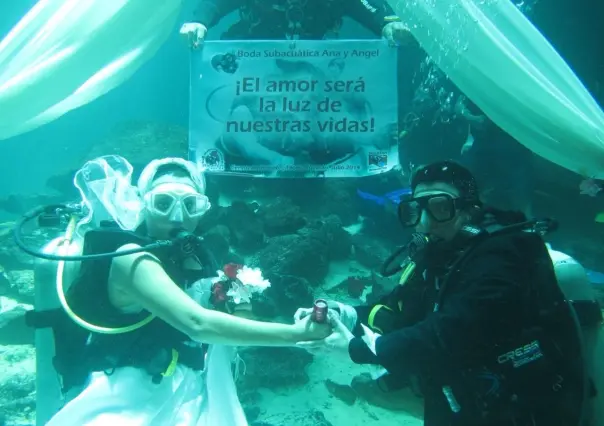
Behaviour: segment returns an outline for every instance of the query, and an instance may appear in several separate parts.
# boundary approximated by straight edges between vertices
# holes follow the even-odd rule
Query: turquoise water
[[[398,48],[397,90],[391,87],[382,88],[395,106],[389,109],[395,118],[394,138],[401,169],[366,177],[307,179],[228,178],[221,174],[209,175],[207,192],[216,213],[208,218],[206,239],[223,261],[254,262],[289,280],[285,298],[265,306],[264,319],[289,321],[295,309],[321,295],[355,304],[367,299],[366,287],[386,289],[395,284],[376,275],[382,261],[397,246],[406,242],[410,233],[400,228],[391,203],[360,197],[358,192],[382,197],[408,187],[409,166],[451,157],[469,167],[478,179],[485,202],[501,208],[519,210],[538,217],[553,216],[561,222],[560,230],[548,238],[554,248],[571,255],[584,265],[601,301],[604,297],[604,267],[601,263],[601,244],[604,239],[604,225],[593,220],[604,208],[603,198],[579,194],[582,177],[535,155],[486,118],[474,122],[462,119],[454,108],[464,96],[416,44]],[[23,326],[23,313],[34,305],[34,259],[15,249],[9,229],[28,210],[41,204],[75,201],[79,195],[73,186],[73,173],[87,161],[106,154],[124,155],[135,167],[135,177],[150,160],[167,156],[188,157],[191,123],[190,98],[191,76],[190,52],[178,33],[178,26],[193,14],[194,2],[186,2],[175,27],[155,55],[120,86],[100,98],[34,130],[3,141],[0,172],[0,327],[0,361],[6,374],[0,382],[0,426],[35,424],[35,354],[33,330]],[[241,402],[253,426],[300,426],[311,425],[421,424],[421,402],[408,390],[394,396],[379,396],[359,367],[290,350],[250,349],[241,352],[249,373],[238,383]],[[604,102],[602,75],[604,52],[601,24],[602,6],[568,0],[542,1],[519,6],[556,47],[600,105]],[[0,5],[0,35],[4,36],[36,2],[26,1]],[[302,147],[296,159],[339,162],[351,143],[348,139],[340,146],[313,156]],[[360,24],[346,17],[339,32],[340,39],[372,39],[372,34]],[[208,40],[217,40],[239,17],[234,12],[209,31]],[[378,85],[387,75],[369,62],[365,67],[354,65],[356,72],[368,76]],[[40,247],[59,234],[59,228],[36,232],[27,242]],[[331,111],[351,117],[367,112],[357,99],[346,99],[344,111]],[[246,138],[238,145],[221,144],[230,159],[243,157],[241,149],[254,142]],[[483,114],[469,99],[466,105],[477,118]],[[203,125],[193,134],[204,138],[210,126]],[[336,60],[324,72],[338,72],[340,65]],[[278,137],[303,145],[289,133]],[[383,167],[382,158],[376,155],[374,167]],[[266,362],[272,357],[284,359],[281,363]],[[297,116],[305,112],[303,104],[298,104]],[[279,72],[298,74],[285,66]],[[318,145],[332,141],[321,137]],[[311,396],[317,401],[313,404],[305,402]],[[370,154],[385,152],[383,146]]]

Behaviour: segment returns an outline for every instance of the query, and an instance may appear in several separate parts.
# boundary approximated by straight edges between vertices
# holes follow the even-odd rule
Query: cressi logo
[[[361,0],[361,2],[367,10],[368,10],[373,13],[375,13],[377,12],[377,8],[376,8],[370,4],[367,0]]]

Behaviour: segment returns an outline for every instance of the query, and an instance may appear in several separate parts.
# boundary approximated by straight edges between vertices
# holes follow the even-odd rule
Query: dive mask
[[[186,185],[178,184],[167,183],[156,186],[143,197],[147,208],[151,213],[161,216],[170,216],[176,209],[180,209],[184,215],[190,218],[195,218],[203,216],[211,207],[208,197],[199,193],[193,188]]]
[[[465,199],[455,198],[448,194],[443,193],[401,200],[398,206],[398,217],[401,224],[405,227],[414,227],[420,222],[422,214],[424,211],[435,221],[440,223],[450,221],[455,217],[456,211],[467,206],[467,202]]]

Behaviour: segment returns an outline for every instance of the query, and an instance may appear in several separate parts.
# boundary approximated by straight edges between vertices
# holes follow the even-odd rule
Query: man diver
[[[402,225],[416,228],[406,261],[393,271],[383,270],[385,275],[402,271],[400,285],[375,305],[354,307],[329,301],[330,312],[339,314],[334,333],[323,341],[299,343],[308,350],[331,349],[346,353],[354,363],[380,365],[385,373],[377,380],[380,386],[394,391],[417,381],[424,398],[425,426],[570,426],[603,424],[591,418],[589,404],[596,391],[588,365],[593,365],[583,343],[588,328],[598,329],[603,317],[596,300],[590,296],[580,302],[572,301],[562,282],[538,227],[548,222],[529,221],[520,213],[499,211],[482,206],[475,178],[468,170],[454,162],[442,161],[419,168],[411,178],[411,195],[401,200],[398,213]],[[300,309],[296,314],[297,320],[308,315],[312,310]]]
[[[214,27],[223,18],[232,12],[239,11],[240,20],[231,26],[220,38],[228,40],[294,40],[298,39],[319,40],[339,31],[344,17],[348,16],[379,37],[383,37],[392,42],[407,42],[411,37],[408,28],[400,20],[386,1],[382,0],[280,0],[263,1],[259,0],[201,0],[194,14],[193,22],[185,23],[181,28],[180,33],[188,39],[191,47],[196,48],[200,46],[204,39],[208,30]]]

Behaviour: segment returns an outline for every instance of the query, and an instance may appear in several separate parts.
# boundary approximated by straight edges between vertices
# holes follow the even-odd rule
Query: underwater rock
[[[33,269],[34,266],[38,259],[26,253],[19,249],[13,240],[12,235],[8,235],[4,236],[0,235],[0,265],[5,271],[14,270]],[[54,228],[42,228],[37,229],[30,233],[25,234],[22,238],[26,246],[34,250],[40,250],[49,242],[60,235],[65,231]]]
[[[327,420],[322,412],[318,410],[311,410],[304,412],[292,412],[267,416],[261,420],[252,423],[251,426],[333,426],[333,424]]]
[[[357,222],[358,216],[358,212],[355,207],[356,195],[356,189],[353,181],[349,179],[327,179],[323,187],[321,210],[325,215],[336,214],[339,218],[344,226],[349,226]]]
[[[0,370],[3,374],[0,378],[0,411],[5,417],[7,424],[33,424],[35,417],[35,349],[31,346],[0,346]]]
[[[19,303],[11,298],[0,296],[0,345],[22,345],[34,343],[34,329],[27,326],[25,322],[25,316],[26,312],[33,309],[32,305]]]
[[[298,234],[320,242],[327,250],[327,256],[330,261],[337,260],[345,260],[351,255],[352,243],[350,234],[343,229],[343,224],[338,215],[329,215],[323,219],[310,224],[305,228],[301,230]]]
[[[255,205],[246,203],[239,201],[235,201],[230,207],[221,209],[220,222],[229,229],[231,238],[231,244],[238,249],[247,252],[259,249],[265,244],[265,239],[263,225],[262,221],[255,211]]]
[[[301,212],[299,207],[294,204],[290,199],[283,197],[279,197],[266,204],[261,206],[259,210],[259,214],[264,225],[264,231],[266,235],[270,237],[280,235],[292,234],[305,226],[306,221]]]
[[[258,316],[270,317],[278,315],[290,317],[299,306],[310,306],[313,300],[312,287],[316,287],[322,283],[327,274],[330,261],[346,259],[350,256],[352,246],[350,236],[342,227],[340,219],[336,215],[332,215],[323,220],[311,223],[299,230],[297,234],[284,235],[270,238],[266,247],[250,258],[250,265],[260,267],[271,283],[271,287],[254,303],[254,311]]]
[[[34,303],[35,292],[34,281],[34,271],[30,269],[25,270],[14,270],[6,272],[6,274],[11,286],[8,294],[14,295],[19,300],[30,304]]]
[[[229,262],[226,261],[230,251],[230,231],[225,225],[216,225],[207,232],[203,234],[203,244],[212,254],[220,266]]]
[[[383,264],[392,253],[378,241],[363,234],[356,234],[351,236],[352,243],[354,248],[354,259],[369,269],[380,270]]]
[[[269,389],[286,388],[302,386],[309,382],[309,378],[305,368],[313,361],[313,356],[303,349],[295,348],[274,348],[257,347],[241,349],[239,353],[245,364],[244,373],[239,376],[239,386],[243,389],[252,389],[264,388]]]
[[[271,286],[261,295],[253,300],[252,307],[254,314],[260,317],[267,318],[282,317],[291,318],[297,309],[304,306],[311,306],[314,300],[312,288],[306,279],[292,275],[278,275],[269,273],[264,275],[271,282]]]
[[[266,276],[296,276],[308,280],[311,285],[315,286],[320,284],[328,272],[328,247],[321,239],[306,235],[285,235],[269,238],[267,246],[250,259],[251,265],[260,267]]]

